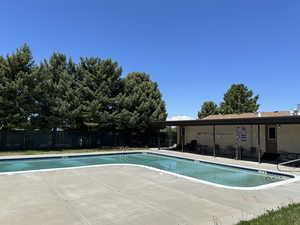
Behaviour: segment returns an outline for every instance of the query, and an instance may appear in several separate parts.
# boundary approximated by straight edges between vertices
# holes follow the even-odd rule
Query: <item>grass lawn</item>
[[[242,221],[236,225],[300,225],[300,204],[291,204],[287,207],[284,207],[277,210],[273,210],[269,211],[263,215],[249,221]]]
[[[23,155],[29,155],[48,154],[55,154],[74,153],[89,153],[100,152],[119,151],[125,151],[123,150],[129,151],[140,150],[144,150],[147,148],[117,148],[105,149],[101,149],[97,148],[99,149],[65,149],[45,150],[25,150],[13,151],[9,151],[1,150],[0,152],[0,156],[4,156]]]

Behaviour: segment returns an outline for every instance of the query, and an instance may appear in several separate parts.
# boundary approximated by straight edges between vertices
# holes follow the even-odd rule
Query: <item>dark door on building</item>
[[[269,153],[278,153],[277,148],[277,129],[276,125],[266,125],[266,152]]]

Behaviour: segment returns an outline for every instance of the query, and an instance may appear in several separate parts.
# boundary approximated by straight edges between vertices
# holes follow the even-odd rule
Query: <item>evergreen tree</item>
[[[58,128],[69,129],[86,129],[92,125],[97,125],[96,129],[115,131],[128,130],[136,132],[144,132],[149,129],[151,121],[160,120],[165,120],[167,115],[164,102],[156,83],[151,81],[148,74],[142,73],[131,73],[126,78],[121,79],[122,70],[117,63],[110,59],[102,60],[98,58],[81,58],[78,64],[73,63],[71,59],[67,59],[64,54],[54,53],[49,60],[43,60],[39,65],[35,65],[29,47],[24,45],[11,55],[0,56],[0,130],[6,130],[24,128],[54,130]]]
[[[100,129],[108,129],[112,130],[115,128],[116,124],[118,101],[119,96],[121,93],[121,80],[120,76],[123,70],[117,64],[110,59],[102,60],[99,58],[95,58],[81,58],[78,70],[77,79],[81,81],[78,89],[80,104],[76,110],[78,115],[76,119],[77,127],[83,127],[90,124],[97,126]]]
[[[34,63],[31,51],[28,45],[25,44],[14,53],[5,57],[0,56],[0,129],[7,130],[15,128],[25,128],[28,124],[28,120],[30,116],[30,110],[33,106],[34,102],[31,96],[32,88],[33,88],[32,84],[33,80],[32,75],[32,71],[34,67]]]
[[[198,112],[198,118],[201,119],[206,117],[210,115],[213,115],[218,114],[218,108],[217,104],[212,101],[207,101],[203,103],[201,107],[201,111]]]
[[[162,96],[159,90],[156,82],[151,81],[149,76],[145,73],[134,72],[129,74],[123,79],[124,84],[124,88],[122,97],[120,99],[120,104],[119,125],[119,129],[124,130],[130,130],[134,132],[139,132],[141,133],[149,131],[151,121],[163,121],[166,119],[167,115],[164,101],[162,100]]]
[[[239,113],[257,112],[259,105],[257,102],[259,98],[259,96],[257,95],[253,97],[253,91],[248,89],[244,84],[233,84],[224,95],[223,101],[220,105],[220,110],[222,114],[231,114],[236,113],[241,114]]]
[[[58,128],[68,128],[72,127],[72,121],[70,109],[75,97],[72,88],[74,74],[72,74],[75,66],[71,59],[67,60],[66,56],[62,54],[56,53],[51,56],[49,61],[45,60],[40,64],[39,68],[34,71],[35,82],[34,97],[36,105],[36,111],[31,119],[34,126],[41,129],[55,130]]]

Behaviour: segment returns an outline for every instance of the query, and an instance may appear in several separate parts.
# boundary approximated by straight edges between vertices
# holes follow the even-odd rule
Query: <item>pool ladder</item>
[[[282,165],[286,165],[292,163],[300,161],[300,157],[299,159],[292,160],[285,162],[284,162],[277,164],[277,170],[280,171],[281,171],[279,167]]]

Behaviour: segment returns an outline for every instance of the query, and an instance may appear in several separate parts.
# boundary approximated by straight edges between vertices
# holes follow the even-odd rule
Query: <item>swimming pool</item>
[[[288,174],[284,174],[267,171],[263,171],[220,164],[171,156],[162,154],[146,152],[132,152],[130,153],[116,153],[96,155],[69,156],[67,157],[50,157],[22,159],[6,160],[0,160],[0,173],[4,173],[22,171],[28,171],[61,168],[79,167],[97,165],[114,165],[118,164],[135,165],[151,168],[153,168],[170,173],[179,175],[207,183],[230,187],[257,187],[280,182],[288,180],[295,177]]]

